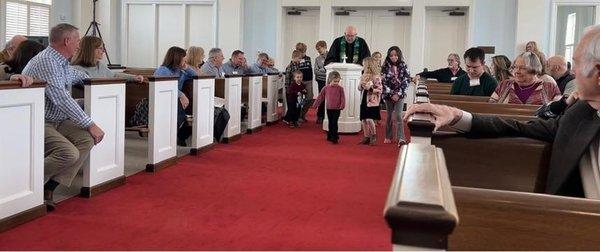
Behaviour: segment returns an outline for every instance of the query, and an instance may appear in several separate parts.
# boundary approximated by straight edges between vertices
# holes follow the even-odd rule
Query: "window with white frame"
[[[7,0],[5,8],[5,41],[9,41],[14,35],[39,36],[48,36],[49,32],[50,18],[50,8],[53,0]]]
[[[576,13],[572,13],[567,16],[567,21],[565,37],[565,50],[564,54],[565,58],[569,61],[571,61],[571,58],[572,60],[575,41],[576,23],[577,15]]]

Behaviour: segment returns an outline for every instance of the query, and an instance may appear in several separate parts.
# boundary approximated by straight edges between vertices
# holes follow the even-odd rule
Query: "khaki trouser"
[[[50,122],[45,122],[45,140],[44,179],[45,183],[51,179],[65,186],[70,186],[74,178],[85,161],[88,157],[91,149],[94,145],[94,141],[92,137],[86,129],[82,129],[71,120],[66,120],[60,123]]]

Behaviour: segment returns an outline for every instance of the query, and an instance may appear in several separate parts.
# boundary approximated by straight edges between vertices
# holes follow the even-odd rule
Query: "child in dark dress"
[[[284,119],[286,121],[289,123],[291,128],[299,127],[298,121],[302,109],[302,105],[298,98],[301,97],[307,93],[306,87],[302,80],[303,76],[302,71],[294,71],[293,74],[293,82],[287,88],[286,92],[287,104],[288,110]]]

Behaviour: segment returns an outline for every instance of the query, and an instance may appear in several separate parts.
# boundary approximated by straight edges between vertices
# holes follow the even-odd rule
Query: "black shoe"
[[[334,144],[338,144],[339,143],[339,139],[333,139],[331,142]]]
[[[178,138],[177,141],[177,145],[183,147],[187,147],[187,144],[185,140],[181,139]]]
[[[49,190],[44,190],[44,204],[46,205],[47,211],[47,212],[51,212],[55,210],[56,206],[56,204],[53,200],[53,191]]]

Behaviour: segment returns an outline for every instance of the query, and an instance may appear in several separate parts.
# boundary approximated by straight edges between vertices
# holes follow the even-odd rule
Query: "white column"
[[[100,128],[104,131],[105,135],[102,141],[97,145],[93,147],[83,167],[83,182],[82,195],[89,197],[95,195],[101,184],[111,187],[123,184],[125,180],[124,172],[125,112],[125,79],[117,80],[109,84],[97,83],[93,81],[87,81],[84,90],[85,111]]]
[[[36,215],[30,218],[34,218],[45,213],[43,202],[44,165],[44,108],[45,100],[44,85],[35,84],[33,88],[20,88],[20,83],[13,82],[11,89],[7,89],[6,82],[0,89],[0,133],[0,223],[27,211],[35,211]],[[0,230],[7,227],[0,226]]]
[[[193,83],[194,87],[193,100],[193,117],[192,140],[192,154],[197,154],[200,149],[210,146],[214,143],[214,105],[215,83],[215,78],[209,78],[195,79]]]
[[[234,77],[225,78],[225,88],[224,86],[226,104],[225,107],[228,111],[230,115],[230,118],[224,133],[224,138],[226,142],[240,135],[241,133],[241,100],[242,80],[242,76]]]
[[[358,89],[360,82],[361,72],[363,68],[362,66],[355,64],[333,63],[326,66],[328,76],[331,71],[338,71],[341,76],[341,84],[344,89],[346,103],[345,105],[345,109],[341,111],[338,123],[340,133],[357,133],[361,130],[360,113],[361,93]],[[326,116],[323,123],[323,129],[328,131],[328,120]]]
[[[548,39],[550,18],[549,17],[550,2],[547,0],[517,0],[517,18],[516,25],[517,23],[516,34],[516,47],[515,54],[518,54],[524,51],[525,45],[528,41],[536,41],[539,49],[548,55],[548,51],[549,43]]]
[[[165,77],[160,78],[149,77],[149,110],[148,121],[149,133],[148,142],[149,146],[148,151],[149,162],[147,166],[147,171],[153,171],[162,168],[163,164],[167,165],[176,158],[177,144],[177,115],[178,109],[177,105],[178,99],[178,82],[177,78]]]
[[[241,49],[243,44],[243,28],[242,23],[243,19],[242,2],[241,0],[227,0],[225,1],[218,1],[218,46],[222,49],[226,59],[234,50]]]
[[[424,50],[425,40],[426,16],[425,1],[413,1],[412,16],[411,24],[410,45],[410,58],[408,62],[410,72],[414,74],[419,73],[422,71],[424,64],[424,60],[425,54]]]
[[[279,91],[283,88],[283,77],[278,74],[268,74],[268,83],[267,98],[268,102],[267,109],[267,123],[271,123],[279,120],[278,107],[278,95]]]
[[[259,76],[253,76],[249,77],[248,102],[248,127],[247,125],[248,132],[252,133],[252,131],[256,130],[262,126],[261,120],[262,118],[262,97],[263,75]]]

